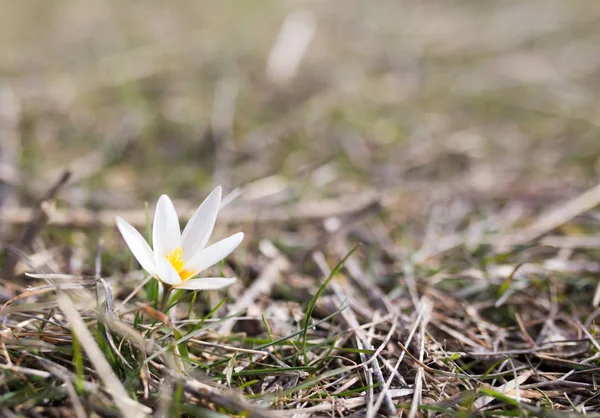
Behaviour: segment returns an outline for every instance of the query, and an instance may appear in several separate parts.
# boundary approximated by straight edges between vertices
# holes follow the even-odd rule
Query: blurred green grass
[[[384,1],[371,6],[357,1],[246,2],[242,1],[146,3],[52,1],[29,4],[12,3],[0,16],[0,71],[3,89],[10,90],[19,109],[19,178],[24,190],[39,181],[44,182],[59,168],[85,157],[80,182],[71,187],[78,191],[63,196],[67,205],[132,206],[165,192],[196,201],[210,189],[217,163],[225,153],[231,188],[274,174],[292,182],[309,167],[329,166],[334,180],[320,187],[304,173],[308,193],[323,196],[369,188],[401,187],[413,181],[456,181],[462,189],[492,194],[507,184],[534,185],[563,181],[581,187],[597,178],[600,149],[597,102],[600,30],[596,23],[600,8],[589,2],[493,2],[429,1],[412,4]],[[298,8],[312,11],[316,24],[316,32],[294,79],[285,87],[277,87],[265,72],[265,62],[284,17]],[[232,86],[235,96],[232,130],[224,145],[215,146],[211,133],[211,120],[219,83]]]

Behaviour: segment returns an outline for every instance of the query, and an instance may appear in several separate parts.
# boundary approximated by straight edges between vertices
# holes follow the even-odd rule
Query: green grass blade
[[[318,290],[315,295],[311,300],[306,311],[303,322],[302,345],[304,354],[306,351],[306,347],[308,331],[313,312],[316,304],[318,300],[335,275],[336,275],[349,257],[353,253],[358,249],[358,245],[355,245],[346,255],[334,268],[330,274]],[[307,363],[309,359],[305,358],[305,363]]]

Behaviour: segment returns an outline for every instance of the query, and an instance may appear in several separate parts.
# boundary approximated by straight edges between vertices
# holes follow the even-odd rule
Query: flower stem
[[[166,314],[167,312],[168,304],[171,291],[172,287],[168,285],[164,284],[163,285],[163,292],[159,308],[160,311]]]

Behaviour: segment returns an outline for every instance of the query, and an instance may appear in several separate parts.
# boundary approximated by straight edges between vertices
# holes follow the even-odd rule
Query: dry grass
[[[590,2],[532,1],[479,2],[457,1],[394,2],[232,1],[215,3],[40,2],[36,8],[14,3],[0,14],[0,258],[0,413],[4,416],[253,416],[567,416],[600,412],[596,378],[600,358],[596,327],[600,241],[598,173],[600,169],[598,98],[600,58],[600,8]],[[156,283],[142,274],[113,226],[115,214],[123,216],[143,231],[148,225],[144,204],[167,192],[187,216],[217,182],[229,193],[215,235],[243,229],[247,237],[242,247],[212,273],[239,276],[240,282],[225,292],[181,293],[169,316],[157,311]]]

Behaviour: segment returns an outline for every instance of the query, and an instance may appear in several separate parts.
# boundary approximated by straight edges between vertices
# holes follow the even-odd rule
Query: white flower
[[[152,235],[154,252],[141,234],[131,225],[120,217],[116,218],[117,226],[128,246],[144,270],[162,282],[175,288],[195,290],[218,289],[231,285],[235,282],[237,278],[222,278],[218,277],[202,278],[194,278],[199,273],[219,262],[232,252],[243,240],[244,234],[240,232],[207,247],[206,246],[214,227],[221,202],[221,187],[217,187],[198,208],[181,233],[176,211],[170,198],[166,195],[162,195],[158,201],[154,218]]]

